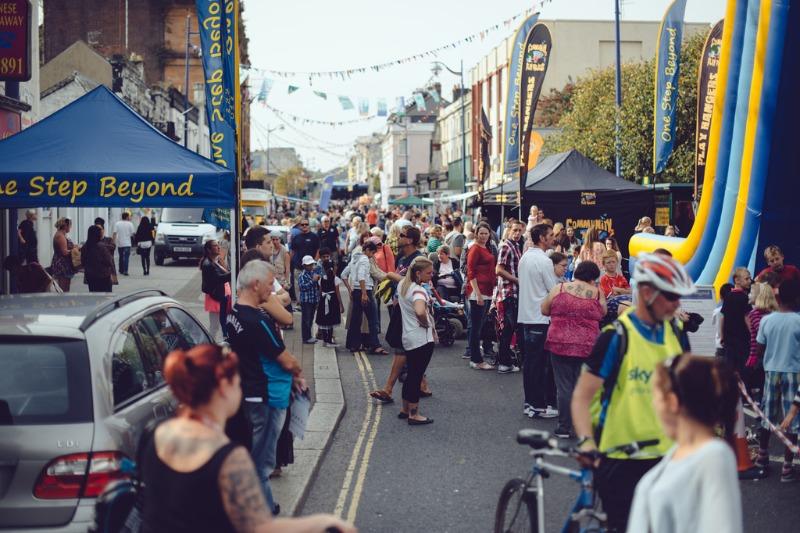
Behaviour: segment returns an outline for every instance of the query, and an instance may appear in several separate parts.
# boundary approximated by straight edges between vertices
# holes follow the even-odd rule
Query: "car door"
[[[214,342],[206,330],[193,316],[183,309],[176,307],[168,307],[167,313],[174,324],[179,338],[180,347],[183,349],[189,349],[194,346],[201,344],[214,344]]]
[[[160,385],[142,349],[143,343],[140,339],[141,326],[134,320],[119,328],[112,339],[111,346],[111,377],[113,412],[105,421],[105,427],[112,442],[99,444],[103,446],[114,446],[130,457],[135,457],[138,440],[146,424],[162,415],[151,404],[152,391]]]

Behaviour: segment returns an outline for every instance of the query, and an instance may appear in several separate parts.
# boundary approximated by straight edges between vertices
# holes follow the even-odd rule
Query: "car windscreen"
[[[199,208],[164,208],[161,213],[160,222],[175,223],[191,223],[198,224],[204,222],[203,215],[205,209]]]
[[[51,338],[32,339],[28,337],[3,337],[0,341],[0,425],[31,425],[88,422],[92,420],[92,390],[86,343],[82,340]]]

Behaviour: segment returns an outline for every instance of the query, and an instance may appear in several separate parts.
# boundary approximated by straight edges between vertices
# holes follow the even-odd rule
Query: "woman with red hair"
[[[187,351],[173,351],[165,360],[164,375],[174,395],[181,404],[177,416],[159,425],[140,451],[142,477],[147,488],[144,494],[144,532],[193,532],[197,531],[238,532],[250,531],[267,532],[293,531],[322,532],[331,527],[351,533],[355,528],[330,515],[317,515],[295,519],[274,519],[269,511],[252,461],[246,449],[229,441],[224,430],[226,421],[237,412],[242,399],[237,355],[229,350],[212,345],[199,345]]]

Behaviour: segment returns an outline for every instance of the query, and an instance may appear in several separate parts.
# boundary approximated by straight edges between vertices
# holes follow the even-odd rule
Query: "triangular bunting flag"
[[[369,100],[365,98],[359,98],[359,112],[360,116],[368,116],[369,114]]]
[[[352,102],[349,97],[345,96],[339,96],[338,98],[340,103],[343,110],[350,110],[354,109],[354,106]]]

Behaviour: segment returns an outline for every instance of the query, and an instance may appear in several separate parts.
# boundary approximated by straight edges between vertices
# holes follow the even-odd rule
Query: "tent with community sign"
[[[233,172],[177,144],[157,130],[106,88],[99,87],[20,133],[0,142],[0,208],[41,207],[196,207],[233,209],[235,205],[235,181]]]
[[[522,206],[523,219],[526,223],[530,207],[535,204],[544,211],[546,219],[571,225],[582,230],[589,227],[597,227],[604,231],[613,233],[617,239],[621,250],[625,250],[639,218],[643,216],[653,216],[653,193],[651,189],[618,177],[602,168],[575,149],[545,157],[528,172]],[[500,222],[500,207],[504,205],[505,216],[519,216],[517,205],[518,180],[514,181],[484,192],[484,211],[495,224]]]

